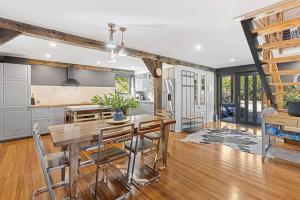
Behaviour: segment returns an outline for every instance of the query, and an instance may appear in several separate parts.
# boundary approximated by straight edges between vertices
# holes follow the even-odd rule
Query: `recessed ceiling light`
[[[235,60],[236,59],[232,58],[231,57],[230,62],[235,62]]]
[[[101,61],[100,61],[95,62],[99,65],[100,63],[101,65]]]
[[[57,44],[53,42],[50,42],[49,45],[50,46],[54,48],[57,47]]]
[[[45,54],[45,57],[50,58],[52,56],[49,54]]]
[[[195,46],[195,50],[198,51],[202,50],[204,48],[202,46],[198,44],[198,45]]]

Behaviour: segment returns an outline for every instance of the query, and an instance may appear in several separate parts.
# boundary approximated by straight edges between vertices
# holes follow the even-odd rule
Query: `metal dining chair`
[[[140,122],[138,130],[138,134],[135,138],[132,145],[130,147],[130,143],[126,142],[125,144],[125,148],[134,154],[132,167],[131,176],[131,180],[134,185],[139,186],[143,186],[147,185],[153,181],[158,179],[160,176],[158,172],[156,171],[156,167],[159,149],[159,143],[155,144],[145,137],[146,134],[159,132],[161,135],[162,131],[163,123],[163,119],[155,119],[157,120],[152,120],[148,121]],[[143,179],[135,178],[134,177],[134,173],[135,167],[136,157],[138,153],[153,149],[154,148],[156,148],[156,153],[153,166],[154,167],[150,167],[150,166],[146,164],[144,165],[144,169],[152,175],[147,178],[148,179],[142,178]]]
[[[159,147],[160,145],[160,144],[162,136],[162,132],[160,131],[154,131],[156,132],[152,132],[144,134],[144,137],[152,141],[153,143],[156,142]],[[163,119],[169,119],[171,117],[170,113],[166,112],[168,111],[162,110],[157,110],[155,114],[157,116],[162,118]],[[146,152],[144,152],[144,155],[150,153],[154,150],[155,150],[157,149],[152,149]]]
[[[34,140],[36,148],[44,176],[47,186],[42,188],[40,188],[34,191],[32,195],[32,199],[35,199],[37,195],[41,194],[48,191],[50,196],[50,200],[54,200],[56,199],[54,191],[54,189],[65,186],[68,182],[69,181],[65,181],[65,170],[68,165],[69,167],[69,155],[67,151],[60,152],[56,153],[46,154],[45,153],[39,130],[39,126],[36,122],[33,127],[32,135],[33,135]],[[61,169],[62,181],[58,183],[54,183],[50,172],[57,169]]]
[[[131,153],[121,148],[113,146],[108,145],[115,144],[120,144],[124,142],[124,141],[128,141],[130,148],[133,143],[134,129],[134,125],[132,122],[131,124],[121,125],[116,126],[107,128],[100,129],[98,139],[98,151],[91,154],[91,159],[93,163],[97,166],[96,175],[96,182],[89,187],[97,200],[98,196],[98,190],[99,190],[98,186],[103,184],[107,184],[107,168],[111,166],[114,161],[122,160],[127,157],[128,159],[126,172],[124,176],[120,176],[119,179],[122,183],[125,188],[125,192],[120,196],[115,197],[115,199],[122,199],[128,197],[131,193],[131,189],[129,183],[129,173],[131,162]],[[103,179],[99,180],[99,171],[100,167],[103,167]],[[104,145],[107,148],[103,148]]]

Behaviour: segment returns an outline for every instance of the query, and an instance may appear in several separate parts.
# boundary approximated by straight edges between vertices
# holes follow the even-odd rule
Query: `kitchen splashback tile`
[[[115,88],[113,87],[86,87],[58,86],[42,86],[32,85],[31,88],[31,92],[34,96],[37,103],[38,100],[41,104],[68,104],[84,102],[90,102],[91,98],[96,95],[102,96],[111,92],[114,92]]]

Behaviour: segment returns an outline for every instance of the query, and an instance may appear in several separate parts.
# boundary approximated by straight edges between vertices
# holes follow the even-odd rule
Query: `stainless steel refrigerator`
[[[171,114],[171,118],[175,119],[175,79],[171,78],[167,78],[163,79],[163,84],[162,105],[162,109],[167,111],[167,112]],[[170,128],[171,131],[175,131],[175,125],[171,125]]]

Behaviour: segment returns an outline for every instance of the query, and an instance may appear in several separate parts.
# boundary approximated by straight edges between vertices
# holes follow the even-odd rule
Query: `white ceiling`
[[[107,41],[107,23],[113,22],[119,25],[124,25],[129,29],[125,34],[125,45],[129,47],[187,61],[216,68],[237,65],[253,63],[251,55],[240,24],[241,23],[233,21],[234,17],[280,1],[280,0],[197,0],[154,0],[150,1],[132,0],[121,1],[115,0],[50,0],[46,1],[34,0],[0,0],[0,17],[11,19],[48,28],[70,33],[103,41]],[[204,48],[200,51],[195,51],[194,46],[199,43]],[[39,46],[31,45],[32,51],[46,51],[41,49],[33,50]],[[87,58],[82,58],[88,54],[72,59],[83,60],[90,60]],[[25,39],[19,38],[15,40],[20,42],[18,48]],[[32,57],[31,51],[22,53]],[[120,42],[120,33],[118,33],[116,39]],[[236,62],[229,62],[233,57]]]
[[[61,43],[55,43],[57,47],[51,47],[50,44],[53,43],[46,40],[24,36],[18,36],[18,37],[0,46],[0,54],[4,55],[8,55],[43,60],[86,65],[114,68],[121,69],[132,70],[138,73],[146,72],[148,71],[145,65],[142,60],[137,58],[131,57],[116,57],[117,63],[112,63],[106,62],[110,59],[110,54],[106,52],[74,46],[69,45]],[[44,55],[49,54],[52,56],[48,58]],[[101,62],[100,64],[96,63],[99,61]]]

